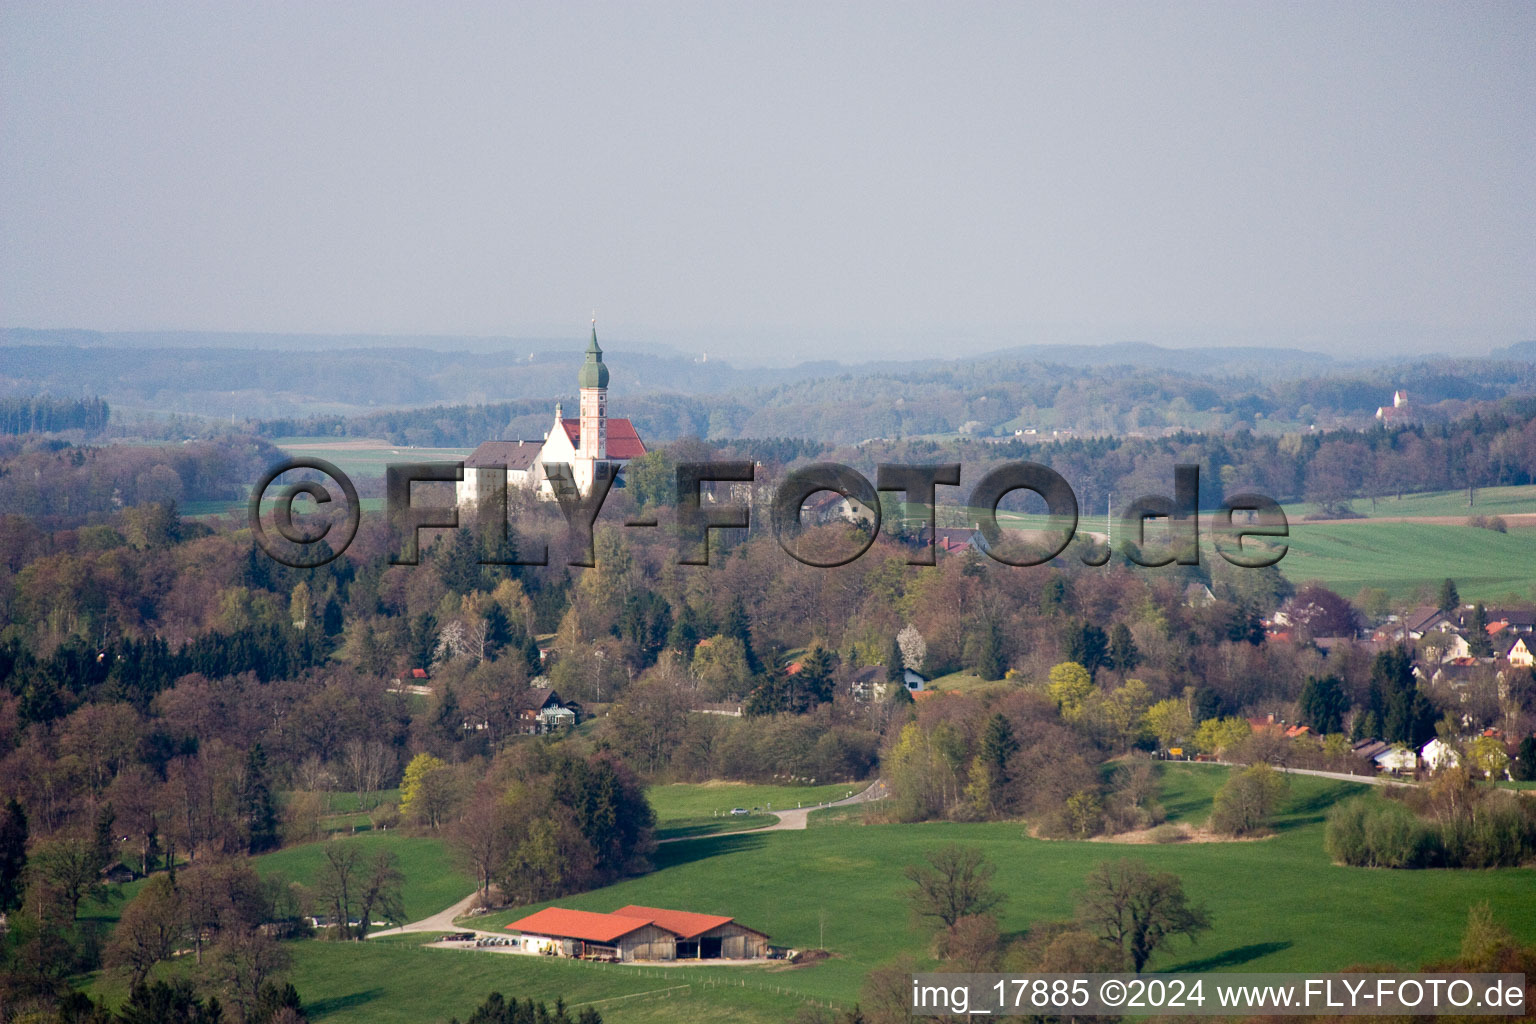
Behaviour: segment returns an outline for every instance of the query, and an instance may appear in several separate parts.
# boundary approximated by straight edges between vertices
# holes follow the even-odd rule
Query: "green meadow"
[[[1453,578],[1464,600],[1500,600],[1514,595],[1529,600],[1536,597],[1536,527],[1512,528],[1507,534],[1466,526],[1403,522],[1344,521],[1328,523],[1291,523],[1287,552],[1278,567],[1290,579],[1297,582],[1318,580],[1340,594],[1351,597],[1367,586],[1384,590],[1395,599],[1412,599],[1421,588],[1435,589],[1444,578]]]
[[[1456,580],[1460,594],[1467,600],[1536,600],[1536,526],[1511,525],[1506,534],[1455,523],[1378,521],[1370,519],[1304,522],[1309,505],[1286,506],[1289,523],[1287,550],[1277,567],[1294,583],[1318,581],[1348,598],[1367,587],[1385,590],[1393,600],[1413,600],[1421,590],[1434,591],[1447,576]],[[1378,517],[1466,516],[1465,492],[1447,492],[1381,500]],[[1487,515],[1536,511],[1536,487],[1512,487],[1483,490],[1475,512]],[[998,523],[1006,529],[1046,531],[1050,524],[1046,516],[1001,512]],[[940,509],[940,523],[968,527],[977,520],[973,509]],[[1201,516],[1202,560],[1221,559],[1212,542],[1211,515]],[[1101,517],[1080,519],[1079,531],[1097,532],[1101,539],[1105,524]],[[1245,539],[1243,549],[1264,548],[1265,540]],[[1148,526],[1148,538],[1156,537],[1156,526]]]
[[[1388,517],[1466,517],[1476,515],[1493,516],[1536,512],[1536,485],[1476,488],[1474,505],[1468,506],[1466,490],[1410,493],[1401,497],[1389,496],[1378,498],[1374,505],[1370,499],[1357,499],[1351,503],[1353,510],[1369,518]],[[1313,503],[1292,503],[1283,506],[1286,515],[1294,521],[1319,511],[1319,506]]]
[[[1252,842],[1150,845],[1035,840],[1021,823],[862,825],[705,838],[661,847],[653,874],[559,901],[558,905],[605,912],[629,902],[726,914],[767,932],[775,944],[804,948],[825,944],[834,958],[773,981],[807,999],[850,1005],[869,971],[903,952],[923,960],[929,928],[915,925],[907,908],[902,868],[936,847],[953,841],[978,846],[998,867],[996,883],[1010,895],[1001,918],[1005,932],[1023,932],[1033,921],[1070,917],[1085,873],[1102,860],[1132,855],[1181,876],[1191,896],[1209,907],[1215,927],[1193,943],[1183,941],[1154,958],[1153,969],[1282,971],[1334,969],[1357,963],[1389,963],[1410,967],[1456,953],[1469,905],[1489,899],[1500,918],[1527,941],[1536,941],[1536,871],[1528,869],[1481,872],[1388,872],[1334,866],[1322,851],[1323,818],[1332,803],[1365,791],[1365,786],[1296,775],[1272,838]],[[1204,765],[1164,765],[1162,798],[1172,820],[1203,821],[1226,770]],[[754,968],[672,968],[671,974],[688,979],[722,973],[760,977]],[[523,908],[474,919],[477,927],[493,929],[535,909]],[[1375,926],[1362,927],[1361,912]]]
[[[353,478],[383,478],[388,464],[403,462],[456,462],[465,458],[474,450],[470,448],[434,448],[391,445],[380,439],[366,439],[312,437],[277,438],[272,442],[291,456],[317,458],[332,463]]]
[[[304,844],[257,857],[254,861],[257,870],[263,877],[274,874],[305,885],[313,885],[322,870],[327,843],[353,843],[361,848],[365,857],[372,857],[377,849],[388,849],[395,853],[405,881],[402,891],[402,900],[408,921],[415,921],[442,910],[470,893],[475,887],[475,881],[457,865],[444,840],[432,837],[414,836],[398,830],[362,832],[354,836]]]
[[[1071,916],[1086,873],[1100,861],[1130,856],[1181,876],[1189,896],[1208,907],[1214,927],[1193,942],[1182,939],[1153,958],[1151,970],[1329,971],[1355,964],[1389,964],[1406,969],[1456,954],[1469,906],[1489,900],[1498,918],[1526,942],[1536,942],[1536,870],[1392,871],[1335,867],[1322,850],[1323,820],[1334,803],[1369,791],[1357,784],[1294,775],[1272,837],[1252,842],[1145,845],[1031,839],[1022,823],[870,825],[864,805],[816,812],[809,830],[711,836],[660,846],[653,873],[557,901],[559,905],[604,912],[632,902],[729,915],[768,933],[776,946],[828,948],[832,958],[810,966],[675,967],[598,965],[495,953],[422,948],[426,936],[403,936],[363,943],[292,942],[293,978],[316,1024],[432,1024],[464,1016],[490,992],[597,1006],[613,1024],[710,1021],[783,1022],[806,1002],[851,1006],[869,972],[903,953],[927,964],[929,927],[911,919],[902,868],[951,841],[978,847],[998,868],[994,884],[1009,895],[1000,915],[1004,933],[1019,934],[1035,922]],[[356,842],[394,847],[408,875],[407,908],[413,920],[448,906],[473,888],[438,840],[388,833],[364,834]],[[1203,822],[1227,769],[1209,765],[1161,764],[1161,799],[1172,821]],[[694,816],[723,790],[742,794],[747,787],[665,787],[658,799],[662,822]],[[324,845],[317,843],[261,857],[258,867],[300,880],[313,879]],[[537,908],[525,907],[470,919],[475,927],[491,931]],[[775,807],[789,798],[776,787]],[[116,993],[109,979],[97,991]]]
[[[656,835],[661,840],[749,830],[774,824],[778,819],[771,812],[835,801],[862,791],[868,783],[803,786],[756,785],[728,782],[650,786],[645,793],[657,816]],[[738,808],[748,811],[747,815],[731,815],[731,811]]]

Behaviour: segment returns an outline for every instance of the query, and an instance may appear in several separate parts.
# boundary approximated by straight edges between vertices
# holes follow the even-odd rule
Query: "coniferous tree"
[[[247,756],[239,803],[241,819],[246,831],[249,853],[256,854],[275,848],[278,844],[277,823],[278,819],[270,782],[266,757],[260,742],[252,746]]]
[[[1011,758],[1020,748],[1008,719],[1000,713],[996,713],[989,719],[980,744],[979,754],[991,773],[994,786],[1000,789],[1009,781],[1008,765]]]
[[[1487,616],[1485,606],[1480,602],[1475,604],[1470,615],[1466,631],[1469,650],[1473,657],[1485,658],[1493,655],[1493,646],[1487,630]]]
[[[1449,613],[1457,609],[1460,605],[1460,597],[1454,580],[1446,578],[1441,585],[1437,606],[1439,611]]]
[[[1514,763],[1509,766],[1511,777],[1516,781],[1536,781],[1536,736],[1528,735],[1520,743]]]
[[[888,682],[905,685],[905,674],[902,656],[899,644],[894,634],[889,645],[885,660],[886,677]]]
[[[975,670],[983,680],[994,680],[1001,679],[1005,673],[1006,665],[1002,647],[1002,639],[998,625],[990,622],[983,625],[980,639],[978,643]]]
[[[1110,631],[1107,657],[1112,668],[1123,675],[1135,669],[1141,663],[1141,654],[1128,627],[1122,622],[1117,622]]]
[[[498,603],[492,602],[485,615],[485,647],[487,657],[495,661],[514,641],[514,634],[509,620],[502,606]]]
[[[1323,678],[1309,677],[1304,686],[1299,703],[1300,722],[1309,726],[1318,734],[1331,734],[1342,732],[1343,715],[1350,705],[1339,678],[1328,676]]]
[[[6,913],[19,907],[24,886],[23,882],[27,859],[28,821],[23,809],[13,796],[0,811],[0,913]]]
[[[702,636],[697,614],[691,604],[684,602],[680,610],[675,617],[667,638],[667,646],[683,654],[685,658],[691,659],[697,645]]]
[[[1066,642],[1068,660],[1083,666],[1092,675],[1106,663],[1108,648],[1108,637],[1101,628],[1086,621],[1079,621],[1068,628]]]

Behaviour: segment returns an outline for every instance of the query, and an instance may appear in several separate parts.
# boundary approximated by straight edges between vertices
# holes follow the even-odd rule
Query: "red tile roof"
[[[610,943],[651,923],[648,919],[550,907],[507,925],[505,929],[526,933],[595,942]]]
[[[734,919],[728,917],[631,905],[619,908],[614,914],[628,918],[645,919],[658,926],[674,933],[681,939],[691,939],[710,930],[729,923]]]
[[[628,418],[608,418],[606,422],[607,428],[606,450],[609,458],[627,460],[645,455],[647,451],[637,431]],[[579,446],[580,438],[580,419],[562,419],[562,425],[573,446]]]

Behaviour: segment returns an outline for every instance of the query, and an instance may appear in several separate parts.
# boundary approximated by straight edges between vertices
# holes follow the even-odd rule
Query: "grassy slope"
[[[1261,842],[1143,846],[1030,840],[1019,823],[872,825],[708,838],[661,847],[654,874],[560,901],[561,905],[604,911],[631,902],[730,914],[767,931],[777,945],[815,946],[823,933],[836,958],[808,969],[621,967],[420,948],[415,937],[356,944],[292,943],[293,978],[318,1024],[431,1024],[464,1015],[491,990],[552,1001],[559,994],[572,1003],[597,1000],[605,1018],[615,1024],[710,1021],[783,1022],[807,999],[850,1006],[869,970],[903,952],[923,958],[928,930],[910,922],[901,868],[948,841],[975,844],[999,867],[996,882],[1010,897],[1001,917],[1005,931],[1021,931],[1034,921],[1069,916],[1085,873],[1101,860],[1133,855],[1181,876],[1191,896],[1209,907],[1215,927],[1193,945],[1183,940],[1153,960],[1153,969],[1299,971],[1380,962],[1408,968],[1455,953],[1469,904],[1484,900],[1526,941],[1536,941],[1536,870],[1395,872],[1335,867],[1322,852],[1322,819],[1329,805],[1363,790],[1363,786],[1294,776],[1276,837]],[[1203,821],[1226,769],[1201,765],[1165,765],[1161,798],[1173,820]],[[383,834],[358,840],[408,843],[417,901],[432,884],[446,884],[430,911],[469,891],[468,880],[432,878],[451,869],[434,841]],[[262,857],[263,871],[284,865],[297,878],[317,863],[319,843]],[[528,912],[524,909],[475,919],[476,926],[490,928]]]
[[[658,838],[715,834],[753,829],[772,824],[778,819],[766,812],[774,809],[783,810],[841,799],[861,791],[868,783],[839,784],[818,786],[780,786],[719,782],[700,784],[675,784],[648,787],[647,797],[656,813]],[[729,815],[733,808],[743,808],[753,813],[741,816]]]
[[[1389,496],[1378,499],[1374,508],[1369,499],[1356,500],[1351,504],[1355,511],[1369,517],[1427,517],[1483,515],[1487,516],[1536,512],[1536,485],[1477,489],[1475,506],[1467,506],[1467,492],[1463,490],[1406,494],[1401,499]],[[1286,515],[1294,521],[1319,510],[1314,503],[1293,503],[1284,506]]]
[[[1336,523],[1292,523],[1288,552],[1278,567],[1292,581],[1320,580],[1336,591],[1349,597],[1364,587],[1380,587],[1396,597],[1409,597],[1421,586],[1436,586],[1446,577],[1455,578],[1460,593],[1467,599],[1498,599],[1513,593],[1534,597],[1531,566],[1536,565],[1536,529],[1522,528],[1502,534],[1470,527],[1412,523],[1374,523],[1360,521]]]
[[[397,830],[385,832],[365,832],[352,837],[327,841],[357,843],[370,858],[378,848],[394,850],[405,878],[402,896],[408,920],[417,920],[442,910],[474,890],[475,882],[459,868],[441,839],[408,835]],[[320,871],[327,842],[316,842],[293,847],[255,858],[255,866],[262,875],[275,874],[308,885],[313,883]]]
[[[326,438],[279,438],[274,440],[274,444],[289,454],[298,457],[314,457],[330,462],[353,478],[384,477],[387,464],[405,462],[459,461],[467,457],[473,450],[468,448],[440,448],[395,446],[381,440],[375,440],[366,447],[338,449],[330,446],[342,441],[352,441],[356,439]]]
[[[916,862],[931,848],[951,841],[978,845],[998,866],[997,882],[1011,894],[1002,920],[1005,930],[1022,931],[1031,921],[1068,916],[1085,872],[1101,860],[1131,855],[1182,875],[1191,894],[1210,907],[1216,927],[1194,944],[1182,943],[1153,961],[1156,969],[1231,967],[1277,971],[1335,968],[1358,962],[1389,962],[1410,966],[1454,953],[1469,904],[1488,898],[1525,940],[1536,940],[1536,871],[1452,872],[1392,872],[1334,867],[1321,850],[1323,816],[1331,802],[1359,791],[1361,786],[1302,777],[1294,778],[1278,836],[1261,842],[1131,847],[1105,843],[1048,842],[1029,839],[1021,825],[1000,823],[849,827],[714,838],[662,847],[654,874],[560,901],[561,905],[603,911],[631,902],[729,914],[768,932],[778,945],[815,946],[825,922],[825,942],[840,957],[811,969],[791,973],[783,983],[810,997],[851,1003],[867,971],[901,952],[923,955],[925,931],[910,926],[900,866]],[[1174,818],[1201,821],[1223,772],[1203,766],[1170,766],[1163,800]],[[1414,926],[1360,929],[1359,916],[1340,907],[1369,907],[1372,921]],[[481,927],[501,924],[527,912],[519,910],[476,920]]]

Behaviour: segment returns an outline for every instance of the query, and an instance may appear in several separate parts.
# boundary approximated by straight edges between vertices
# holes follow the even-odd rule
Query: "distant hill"
[[[1536,362],[1536,340],[1527,340],[1512,345],[1503,349],[1494,350],[1491,354],[1490,358]]]
[[[1279,372],[1301,374],[1321,372],[1335,363],[1328,354],[1292,348],[1232,346],[1228,347],[1172,348],[1144,342],[1122,342],[1102,345],[1039,345],[1010,348],[989,353],[977,358],[990,359],[1006,358],[1076,367],[1129,366],[1187,373],[1206,373],[1218,370],[1229,372],[1272,374]]]

